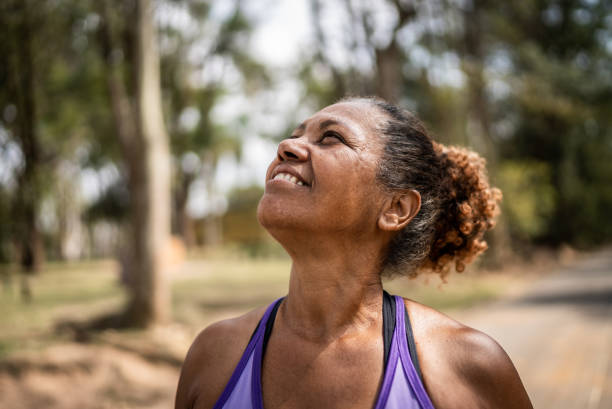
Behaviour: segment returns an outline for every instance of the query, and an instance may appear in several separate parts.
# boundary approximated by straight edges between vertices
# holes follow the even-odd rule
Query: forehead
[[[313,125],[317,126],[329,124],[337,124],[346,128],[355,137],[359,139],[366,139],[370,140],[377,137],[380,123],[385,120],[385,116],[377,107],[366,101],[361,101],[357,100],[337,103],[324,108],[302,123],[298,128],[303,130]]]
[[[334,115],[345,118],[364,128],[376,132],[379,124],[384,118],[384,114],[374,105],[369,102],[361,100],[356,100],[337,103],[329,106],[321,110],[319,113],[326,113],[330,115]]]

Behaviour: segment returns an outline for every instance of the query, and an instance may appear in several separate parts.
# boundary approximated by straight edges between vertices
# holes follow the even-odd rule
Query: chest
[[[383,377],[383,345],[380,339],[363,342],[341,342],[323,346],[316,346],[298,342],[293,343],[273,338],[268,346],[262,368],[262,393],[265,408],[273,409],[280,408],[292,409],[320,407],[331,408],[373,408],[375,404]]]

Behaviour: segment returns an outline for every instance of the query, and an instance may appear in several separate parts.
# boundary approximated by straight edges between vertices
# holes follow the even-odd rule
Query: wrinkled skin
[[[385,116],[366,101],[337,103],[320,111],[297,127],[290,137],[282,141],[267,173],[265,191],[258,208],[258,220],[286,249],[293,260],[288,294],[279,309],[262,367],[263,404],[267,408],[373,408],[383,376],[382,304],[381,266],[389,240],[419,212],[420,195],[414,191],[388,192],[379,185],[375,175],[385,142],[376,131]],[[465,326],[434,310],[410,300],[405,300],[412,324],[425,387],[436,408],[532,408],[514,366],[501,347],[488,336]],[[184,363],[177,392],[176,408],[212,408],[228,381],[264,311],[260,308],[237,318],[216,323],[203,330],[194,342]]]

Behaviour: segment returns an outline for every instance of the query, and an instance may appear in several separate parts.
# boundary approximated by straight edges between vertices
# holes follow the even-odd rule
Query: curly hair
[[[375,106],[384,113],[387,119],[380,125],[379,130],[386,140],[383,154],[379,165],[378,179],[388,190],[417,190],[421,196],[421,208],[412,221],[391,240],[384,264],[384,275],[407,275],[414,276],[423,271],[435,272],[444,277],[453,265],[459,273],[488,247],[482,236],[494,226],[501,199],[501,191],[489,185],[484,159],[474,152],[464,148],[443,145],[432,140],[423,124],[411,113],[381,99],[380,98],[348,98],[348,101],[366,101]]]

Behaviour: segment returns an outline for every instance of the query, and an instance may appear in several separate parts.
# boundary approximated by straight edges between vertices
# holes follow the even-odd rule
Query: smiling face
[[[267,169],[265,192],[258,206],[258,220],[274,236],[282,242],[279,232],[288,231],[305,231],[328,234],[334,233],[354,235],[374,232],[380,209],[380,205],[386,196],[376,179],[378,165],[383,149],[383,142],[376,130],[377,124],[384,120],[384,116],[375,106],[363,101],[350,101],[332,105],[321,110],[298,126],[290,136],[279,144],[276,157]]]

